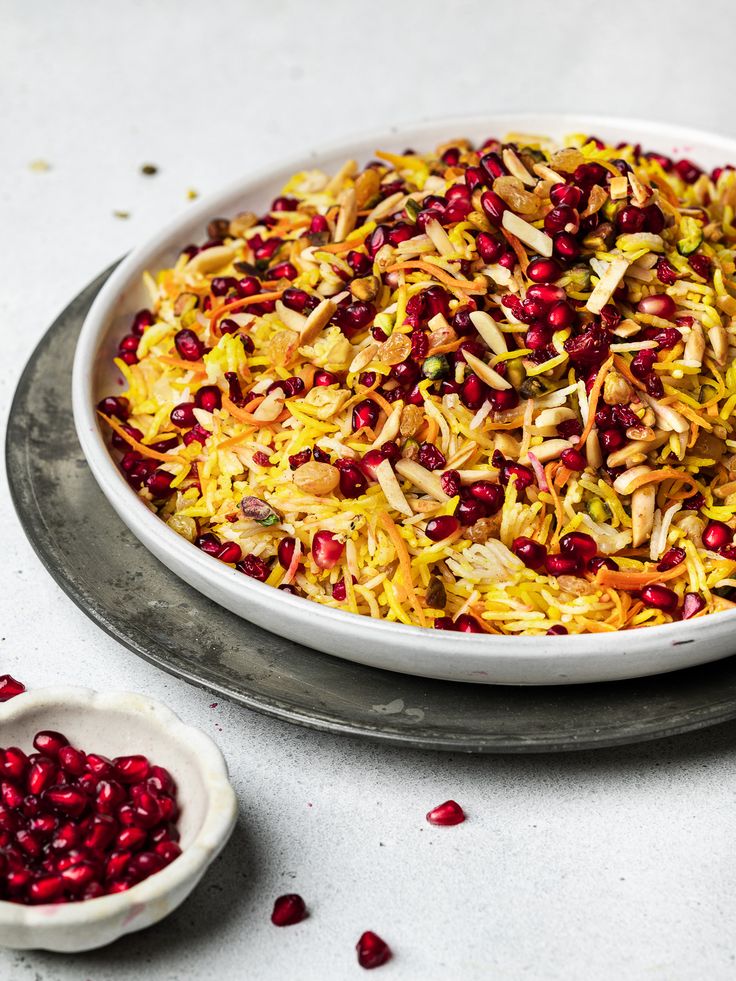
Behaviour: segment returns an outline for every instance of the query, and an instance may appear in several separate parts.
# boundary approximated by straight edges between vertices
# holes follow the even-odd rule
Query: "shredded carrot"
[[[641,391],[646,391],[646,386],[632,374],[628,365],[624,358],[619,355],[614,355],[614,365],[617,371],[625,377],[626,379],[632,386]]]
[[[97,410],[99,416],[124,440],[141,455],[156,460],[167,463],[175,462],[186,463],[186,459],[180,456],[171,454],[165,454],[155,450],[138,441],[125,430],[122,424],[116,419]]]
[[[254,430],[253,426],[236,435],[228,438],[218,445],[217,450],[225,450],[229,449],[233,446],[237,445],[247,439],[252,438]]]
[[[529,264],[529,257],[521,241],[514,235],[503,227],[502,232],[507,241],[511,246],[518,259],[522,272],[525,274]]]
[[[409,260],[401,262],[397,262],[386,268],[385,272],[392,272],[405,270],[418,269],[440,280],[452,290],[462,292],[485,293],[487,288],[484,283],[468,280],[460,277],[456,278],[437,265],[421,260]]]
[[[435,418],[429,417],[427,421],[427,432],[426,441],[430,443],[434,443],[439,432],[439,426]]]
[[[646,484],[658,483],[670,479],[689,484],[693,493],[698,492],[698,485],[693,476],[685,471],[678,470],[671,468],[666,468],[661,470],[643,474],[631,481],[628,486],[630,493]],[[670,495],[674,499],[679,499],[672,492]],[[691,495],[685,494],[684,498]]]
[[[210,323],[213,327],[222,316],[233,312],[249,305],[280,299],[285,290],[281,289],[244,297],[221,305],[211,310],[209,315]]]
[[[199,376],[206,376],[207,372],[205,367],[201,363],[188,361],[179,358],[171,355],[160,355],[159,360],[164,364],[181,369],[186,371],[190,371]]]
[[[663,572],[658,571],[656,567],[643,572],[612,570],[605,568],[599,569],[593,581],[596,585],[618,589],[631,590],[637,590],[647,585],[669,581],[685,574],[687,570],[685,563],[681,563],[671,569]]]
[[[421,625],[426,626],[424,611],[413,584],[413,580],[410,557],[404,540],[387,511],[379,511],[378,516],[379,520],[394,544],[401,569],[404,589],[411,601]]]
[[[459,347],[467,338],[459,337],[452,341],[434,347],[430,347],[427,353],[427,356],[437,355],[443,353],[455,352]]]
[[[362,393],[362,397],[367,398],[373,401],[389,416],[393,410],[393,406],[381,395],[372,388]]]
[[[352,251],[364,244],[359,240],[348,240],[346,241],[329,243],[325,245],[320,245],[316,250],[318,251],[338,254],[344,252]]]
[[[255,422],[252,416],[253,411],[264,401],[265,396],[257,396],[241,408],[235,405],[227,395],[222,394],[222,404],[228,413],[240,421],[253,425]]]
[[[614,362],[614,358],[610,357],[600,368],[597,375],[588,398],[588,416],[586,424],[579,438],[578,446],[584,445],[594,426],[595,422],[595,413],[598,402],[606,376],[611,367]]]

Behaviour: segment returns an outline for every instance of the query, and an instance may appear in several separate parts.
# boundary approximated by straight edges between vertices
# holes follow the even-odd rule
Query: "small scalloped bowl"
[[[82,902],[28,906],[0,900],[0,945],[17,949],[43,949],[61,952],[76,952],[101,947],[124,935],[153,925],[177,908],[195,887],[232,834],[237,814],[237,804],[222,753],[211,739],[200,730],[186,725],[162,703],[134,693],[100,693],[81,687],[52,687],[25,693],[0,706],[0,738],[4,746],[16,745],[29,752],[33,735],[41,729],[59,730],[84,750],[112,757],[139,752],[170,771],[178,785],[182,854],[168,866],[126,891]]]

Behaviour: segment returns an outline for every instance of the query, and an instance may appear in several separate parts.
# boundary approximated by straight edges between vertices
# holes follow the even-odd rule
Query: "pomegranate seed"
[[[275,900],[271,916],[271,922],[275,925],[281,927],[292,925],[300,922],[306,918],[308,914],[304,900],[297,894],[287,894],[279,897]]]
[[[181,330],[175,335],[174,340],[175,346],[178,354],[183,360],[194,361],[200,360],[204,353],[204,346],[195,333],[190,329],[186,328]]]
[[[370,399],[364,399],[355,405],[352,415],[352,426],[354,433],[363,428],[367,428],[374,429],[378,420],[379,414],[378,406]]]
[[[82,775],[85,771],[86,767],[86,759],[83,753],[69,745],[66,745],[61,747],[58,753],[58,763],[69,775],[77,777]]]
[[[481,205],[485,213],[491,222],[497,225],[501,224],[504,212],[508,209],[506,204],[494,191],[485,191],[481,196]]]
[[[448,800],[429,811],[426,816],[427,823],[437,826],[453,826],[462,823],[466,820],[466,816],[461,806],[453,800]]]
[[[132,333],[138,336],[142,336],[146,328],[152,325],[155,321],[154,313],[147,309],[142,309],[135,314],[131,326]]]
[[[4,781],[0,784],[0,792],[4,805],[11,809],[16,809],[20,808],[24,798],[23,794],[16,785],[10,782]]]
[[[444,515],[431,519],[426,525],[425,533],[430,540],[434,542],[438,542],[444,540],[457,532],[460,527],[460,523],[458,519],[451,515]]]
[[[505,250],[505,246],[491,235],[481,231],[476,238],[476,245],[479,257],[486,263],[491,264],[496,263]]]
[[[361,935],[356,946],[357,953],[360,966],[366,969],[371,969],[384,965],[391,957],[391,951],[387,944],[376,934],[372,931],[366,931]]]
[[[97,880],[98,872],[95,866],[90,863],[82,861],[72,865],[60,872],[60,876],[66,889],[73,893],[78,893],[85,889],[93,882]]]
[[[572,262],[580,256],[581,247],[573,234],[566,232],[562,232],[553,237],[553,247],[555,254],[565,261]]]
[[[572,555],[553,554],[547,556],[545,563],[545,567],[548,574],[553,576],[568,575],[574,576],[579,574],[583,570],[579,559]]]
[[[598,550],[596,541],[590,535],[579,532],[572,532],[560,538],[560,548],[562,552],[575,558],[584,563],[587,562],[595,556]]]
[[[332,532],[322,530],[316,533],[313,538],[311,550],[313,559],[315,563],[319,568],[327,570],[332,568],[340,561],[345,547]]]
[[[577,472],[583,471],[587,466],[587,461],[583,453],[574,448],[570,448],[563,451],[561,455],[561,461],[569,470]]]
[[[41,854],[42,848],[42,843],[39,837],[28,829],[21,829],[17,831],[15,838],[17,843],[24,852],[30,857],[35,858]]]
[[[114,813],[118,806],[124,802],[126,798],[126,793],[123,787],[115,781],[111,780],[101,780],[97,785],[97,794],[95,806],[98,813],[105,814],[110,814]]]
[[[479,408],[485,399],[486,391],[486,387],[477,375],[469,372],[464,381],[460,393],[461,400],[467,408],[475,410]]]
[[[576,211],[572,208],[566,205],[560,205],[555,207],[544,217],[544,230],[550,235],[555,235],[564,232],[576,233],[579,225],[579,219]]]
[[[656,584],[644,587],[641,591],[641,597],[647,605],[669,613],[676,608],[678,604],[678,596],[674,591],[662,585]]]
[[[563,625],[557,624],[549,628],[546,632],[547,635],[568,635],[568,630]]]
[[[626,437],[619,429],[610,429],[599,432],[599,437],[600,445],[604,453],[607,455],[622,447],[626,442]]]
[[[107,862],[105,872],[105,878],[108,880],[115,880],[125,874],[133,856],[131,852],[123,851],[113,851],[110,855]]]
[[[138,827],[149,829],[158,824],[161,819],[161,812],[156,798],[148,792],[142,792],[138,797],[133,807],[133,824]]]
[[[57,769],[55,765],[50,759],[42,758],[33,763],[28,774],[28,781],[27,785],[30,793],[36,795],[41,793],[45,788],[51,784],[56,775]]]
[[[161,857],[154,852],[148,851],[143,851],[134,855],[128,866],[128,874],[133,880],[137,882],[159,871],[164,867],[164,863]]]
[[[74,787],[62,785],[44,790],[43,795],[44,802],[61,812],[77,818],[88,808],[88,799],[86,795]]]
[[[508,484],[512,477],[515,478],[517,491],[521,492],[534,482],[534,476],[532,471],[523,464],[505,463],[499,468],[499,481],[504,487]]]
[[[326,387],[338,383],[339,380],[335,374],[329,371],[323,370],[315,372],[314,381],[314,385],[318,387]]]
[[[562,302],[566,300],[566,294],[564,289],[555,286],[548,283],[535,283],[528,288],[527,293],[527,298],[538,301],[545,306],[550,306]]]
[[[555,184],[550,191],[550,199],[553,205],[565,205],[571,208],[577,208],[580,204],[582,200],[582,191],[577,186],[568,184]]]
[[[134,852],[142,848],[148,839],[148,834],[144,829],[135,827],[126,827],[119,832],[115,840],[115,849],[117,850]]]
[[[562,271],[558,263],[553,259],[538,258],[530,262],[527,269],[527,276],[535,283],[540,283],[544,284],[551,283],[558,279],[561,275]]]
[[[657,570],[661,572],[667,571],[682,563],[686,557],[684,549],[674,546],[666,552],[660,561],[657,566]]]
[[[524,338],[524,346],[533,351],[537,351],[545,349],[550,344],[552,331],[540,322],[531,325]]]
[[[682,614],[682,619],[688,619],[705,609],[706,604],[704,599],[697,593],[688,592],[684,596]]]
[[[539,569],[544,565],[547,554],[547,550],[544,545],[534,540],[524,536],[520,536],[513,540],[512,545],[512,550],[517,557],[521,559],[526,566],[532,569]]]
[[[460,632],[475,633],[486,633],[476,619],[472,616],[467,614],[463,614],[458,616],[454,625],[455,630]]]
[[[653,294],[640,300],[637,306],[638,312],[668,320],[672,319],[676,308],[674,300],[668,294]]]
[[[339,472],[339,485],[341,493],[347,498],[352,499],[359,497],[366,491],[368,485],[364,474],[356,462],[346,459],[341,459],[335,462]]]
[[[62,895],[64,888],[64,881],[60,875],[55,875],[38,879],[30,884],[28,888],[28,892],[29,898],[32,903],[42,904],[51,902],[58,898]]]
[[[674,168],[679,177],[687,184],[692,184],[696,182],[703,172],[697,165],[686,159],[682,159],[674,164]]]
[[[154,848],[154,852],[163,862],[165,866],[174,861],[182,852],[180,847],[175,841],[163,841],[156,844]]]
[[[0,750],[0,775],[16,781],[23,781],[30,765],[28,758],[24,752],[16,747],[10,747],[3,753]]]
[[[620,232],[628,234],[638,233],[644,230],[646,223],[646,215],[643,210],[633,205],[627,205],[620,211],[616,217],[616,224]]]
[[[5,702],[16,696],[21,694],[26,691],[25,686],[8,674],[0,675],[0,702]]]
[[[708,549],[716,551],[721,548],[732,543],[734,535],[733,531],[728,525],[721,521],[713,520],[706,527],[702,535],[702,540],[704,544]]]
[[[91,825],[83,840],[84,847],[93,851],[102,850],[106,849],[116,836],[117,832],[117,824],[112,816],[97,814],[92,817]]]

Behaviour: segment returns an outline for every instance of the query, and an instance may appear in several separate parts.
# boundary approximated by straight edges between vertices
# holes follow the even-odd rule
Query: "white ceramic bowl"
[[[0,945],[20,949],[37,948],[63,952],[76,952],[104,946],[121,936],[155,924],[179,906],[197,884],[231,835],[237,815],[237,801],[229,782],[224,758],[214,742],[200,730],[186,725],[171,711],[159,702],[134,693],[98,693],[82,687],[53,687],[28,692],[0,705],[0,738],[4,746],[18,746],[28,752],[32,751],[31,741],[36,731],[50,729],[63,732],[77,747],[111,757],[139,752],[170,771],[177,782],[181,816],[179,820],[182,854],[165,868],[125,892],[76,903],[28,906],[0,900]]]
[[[571,132],[590,132],[610,141],[630,140],[664,153],[690,157],[707,168],[736,159],[736,141],[693,130],[654,123],[598,117],[543,115],[491,115],[480,118],[460,118],[428,123],[358,138],[259,172],[191,208],[148,243],[132,252],[111,276],[93,304],[80,335],[74,364],[73,403],[77,433],[91,470],[108,500],[131,530],[166,566],[195,588],[238,615],[280,635],[334,655],[373,666],[433,678],[482,683],[523,684],[561,684],[613,680],[655,674],[721,658],[732,653],[736,611],[721,612],[698,620],[614,634],[526,637],[497,637],[429,630],[365,618],[288,595],[238,573],[185,541],[153,514],[128,486],[109,454],[94,410],[101,396],[117,391],[111,359],[133,313],[148,302],[140,280],[143,272],[172,264],[183,245],[201,238],[208,219],[248,209],[260,212],[295,171],[314,166],[334,173],[346,159],[368,160],[377,148],[398,151],[409,145],[426,150],[457,135],[478,140],[515,131],[543,133],[559,139]]]

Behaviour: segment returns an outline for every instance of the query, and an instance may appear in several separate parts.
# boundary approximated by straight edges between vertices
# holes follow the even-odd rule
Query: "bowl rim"
[[[136,528],[143,528],[143,536],[158,540],[180,565],[192,566],[222,594],[234,591],[273,602],[274,588],[230,568],[187,542],[152,512],[126,482],[107,447],[96,415],[93,387],[96,350],[121,292],[150,265],[157,254],[182,241],[185,228],[207,219],[266,180],[284,180],[300,169],[319,166],[321,161],[342,152],[346,158],[364,151],[365,146],[393,141],[399,136],[413,141],[432,136],[439,128],[460,134],[463,127],[499,127],[543,134],[544,127],[571,132],[621,127],[640,139],[709,143],[736,159],[736,139],[700,129],[630,117],[582,113],[487,113],[425,118],[383,128],[349,134],[283,160],[272,161],[237,178],[165,223],[159,231],[125,256],[95,298],[83,324],[76,346],[72,376],[72,405],[76,431],[88,465],[107,498],[127,505],[128,527],[139,537]],[[377,640],[392,636],[407,643],[418,642],[436,654],[446,645],[446,632],[354,614],[280,591],[278,600],[301,617],[315,614],[346,632],[369,620]],[[610,656],[624,633],[631,644],[633,637],[675,646],[682,637],[682,621],[637,630],[543,636],[545,641],[565,647],[565,654],[593,658]],[[521,643],[541,639],[536,636],[492,635],[452,632],[453,642],[470,655],[493,651],[493,658],[512,659],[520,653]],[[736,609],[716,612],[691,622],[712,630],[736,617]],[[549,651],[541,644],[534,650],[525,649],[525,656],[549,657]],[[597,641],[591,650],[591,636]]]
[[[179,744],[184,744],[191,750],[207,793],[208,801],[201,827],[191,842],[173,862],[124,892],[106,895],[94,899],[58,904],[26,905],[0,899],[0,924],[41,930],[78,927],[84,924],[120,918],[132,908],[143,908],[169,894],[184,889],[188,894],[228,840],[237,819],[237,798],[230,782],[224,756],[213,740],[199,728],[185,724],[177,714],[160,701],[131,691],[101,692],[81,686],[50,686],[25,692],[0,705],[0,726],[11,720],[20,721],[31,712],[57,705],[76,707],[87,713],[115,710],[151,719]]]

